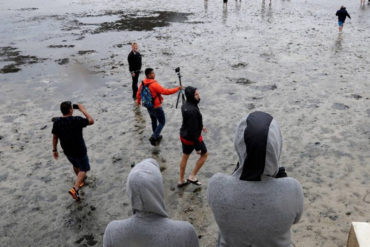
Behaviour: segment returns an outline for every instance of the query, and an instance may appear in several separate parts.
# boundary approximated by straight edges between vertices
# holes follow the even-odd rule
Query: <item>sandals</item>
[[[186,181],[180,184],[178,182],[177,187],[180,188],[181,188],[189,184],[189,183],[186,179]]]
[[[187,182],[190,183],[195,184],[193,185],[201,186],[202,185],[199,181],[198,179],[194,181],[194,180],[187,179]]]

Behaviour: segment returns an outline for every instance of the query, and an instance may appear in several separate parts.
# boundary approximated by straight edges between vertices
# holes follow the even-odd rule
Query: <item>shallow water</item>
[[[337,31],[335,12],[340,6],[332,1],[276,0],[270,1],[230,1],[226,9],[220,1],[189,0],[157,1],[76,0],[47,2],[38,0],[22,1],[18,0],[2,3],[0,11],[0,70],[0,188],[1,244],[7,246],[101,246],[105,227],[110,220],[127,218],[131,211],[124,185],[132,164],[148,157],[156,158],[160,163],[165,185],[167,210],[172,218],[190,221],[196,229],[202,246],[214,246],[217,235],[217,227],[207,204],[206,195],[208,179],[216,172],[231,173],[237,161],[233,146],[234,131],[239,119],[251,111],[262,110],[271,113],[280,124],[284,140],[281,162],[287,169],[289,175],[298,179],[303,186],[305,197],[305,211],[300,223],[292,228],[295,246],[345,246],[351,221],[370,221],[369,153],[370,145],[370,72],[369,28],[370,6],[360,7],[360,2],[344,1],[353,20],[347,21],[342,34]],[[174,68],[180,66],[184,84],[198,87],[202,100],[200,105],[205,125],[209,131],[204,137],[211,155],[198,177],[204,184],[200,189],[191,185],[179,191],[176,187],[181,150],[178,133],[181,122],[181,111],[175,108],[176,96],[165,96],[164,103],[167,123],[163,131],[164,139],[159,147],[151,147],[148,140],[151,133],[150,120],[145,110],[135,107],[131,99],[131,83],[128,71],[127,58],[132,40],[139,43],[144,67],[155,67],[158,81],[169,88],[178,84]],[[67,160],[62,154],[58,162],[51,159],[51,118],[59,115],[59,103],[66,99],[83,103],[97,122],[84,131],[92,168],[80,203],[73,202],[67,192],[73,183],[73,172]],[[187,175],[196,160],[194,155],[189,161]]]

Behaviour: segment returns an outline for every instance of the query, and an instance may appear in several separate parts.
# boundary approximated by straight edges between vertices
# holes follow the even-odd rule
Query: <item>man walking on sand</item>
[[[73,166],[74,171],[77,177],[74,186],[69,190],[69,194],[77,201],[80,201],[79,190],[84,184],[84,181],[86,174],[90,169],[86,146],[83,137],[82,129],[88,125],[94,124],[94,120],[92,118],[87,112],[85,108],[82,104],[74,105],[69,101],[61,102],[60,108],[63,115],[62,117],[56,119],[54,122],[52,131],[53,137],[52,145],[53,149],[53,157],[57,160],[59,156],[57,149],[58,140],[59,138],[64,153]],[[86,118],[83,118],[79,116],[73,116],[73,109],[77,109],[83,113]]]
[[[132,96],[135,101],[136,97],[137,91],[138,90],[138,86],[137,85],[140,72],[142,65],[142,57],[140,53],[138,51],[138,47],[137,43],[132,43],[132,50],[129,54],[128,57],[129,69],[132,79]]]
[[[180,131],[180,138],[182,145],[183,155],[180,164],[180,168],[179,179],[177,187],[182,187],[190,183],[200,186],[201,184],[196,177],[196,175],[205,162],[208,156],[208,154],[206,146],[201,135],[202,131],[207,132],[207,129],[203,126],[202,115],[199,110],[198,105],[200,101],[200,97],[199,92],[196,88],[190,86],[185,89],[186,100],[185,104],[181,108],[182,111],[183,121]],[[184,178],[184,175],[188,159],[194,148],[200,156],[194,168],[186,181]]]
[[[140,85],[136,96],[137,98],[137,103],[140,104],[142,97],[142,89],[146,89],[143,87],[148,87],[150,92],[153,103],[153,107],[147,107],[148,112],[150,116],[152,125],[152,130],[153,132],[149,140],[153,146],[158,145],[163,136],[160,134],[165,124],[165,114],[162,108],[163,98],[161,94],[170,95],[175,93],[182,89],[182,86],[170,89],[165,88],[160,85],[155,79],[155,74],[153,68],[147,68],[145,71],[146,79],[144,79]]]
[[[344,23],[346,19],[346,17],[349,17],[351,19],[350,15],[349,14],[344,6],[341,6],[340,10],[339,10],[336,12],[336,16],[338,16],[338,20],[339,32],[342,32]]]

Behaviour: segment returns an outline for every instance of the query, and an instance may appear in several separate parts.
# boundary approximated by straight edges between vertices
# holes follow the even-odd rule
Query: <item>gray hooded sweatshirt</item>
[[[146,159],[135,166],[131,171],[128,177],[127,184],[127,191],[132,204],[133,214],[130,218],[123,220],[113,221],[109,223],[105,231],[103,241],[103,247],[171,247],[175,246],[184,247],[199,247],[197,235],[193,227],[190,223],[183,221],[177,221],[169,219],[165,208],[164,199],[164,193],[162,177],[158,164],[154,159]]]
[[[288,247],[292,246],[291,242],[290,229],[292,225],[298,222],[303,211],[303,195],[301,186],[298,181],[291,177],[275,178],[279,169],[279,160],[282,148],[282,137],[278,124],[269,114],[262,112],[255,112],[242,119],[237,128],[234,143],[239,159],[239,163],[233,174],[229,175],[218,173],[211,177],[208,188],[208,201],[220,230],[218,246],[245,247]]]

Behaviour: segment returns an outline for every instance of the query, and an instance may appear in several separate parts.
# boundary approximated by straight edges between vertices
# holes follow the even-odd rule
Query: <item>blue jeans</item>
[[[153,133],[152,136],[155,140],[156,139],[159,137],[162,130],[165,124],[165,115],[163,110],[162,107],[160,107],[156,108],[148,109],[148,112],[150,116],[151,120]]]

